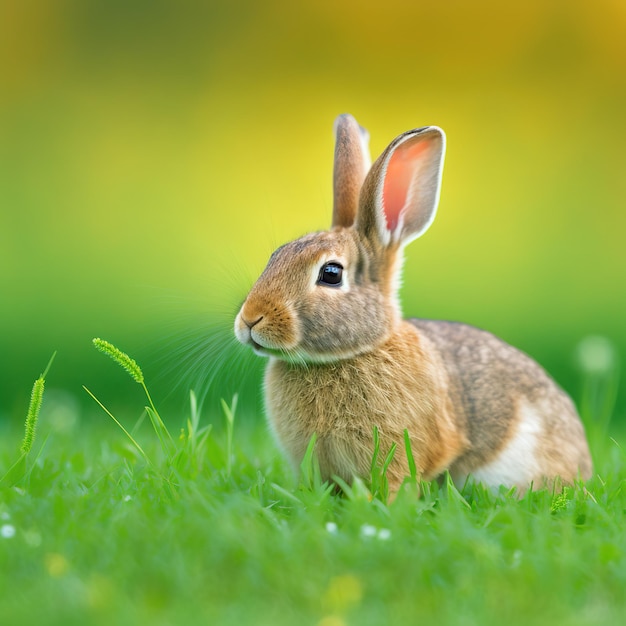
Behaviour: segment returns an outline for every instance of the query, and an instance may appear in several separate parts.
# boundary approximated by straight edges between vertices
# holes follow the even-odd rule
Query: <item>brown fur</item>
[[[374,350],[351,358],[331,363],[305,365],[293,364],[272,358],[266,373],[266,398],[271,427],[295,466],[300,463],[313,432],[317,434],[317,451],[323,478],[331,478],[334,473],[349,482],[354,475],[367,476],[372,458],[374,425],[379,428],[382,454],[386,454],[394,442],[400,446],[388,474],[390,484],[397,489],[408,472],[403,440],[404,429],[408,428],[417,469],[425,478],[432,478],[449,466],[467,446],[463,431],[459,432],[453,421],[448,393],[449,382],[439,358],[427,339],[421,338],[415,328],[403,322],[388,340]]]
[[[539,439],[539,463],[535,482],[540,483],[544,476],[559,476],[568,481],[574,480],[580,472],[585,479],[591,476],[591,461],[582,425],[571,400],[536,362],[523,353],[487,332],[464,324],[429,320],[410,320],[419,330],[430,338],[441,355],[451,381],[449,393],[458,423],[465,424],[470,445],[465,453],[458,458],[450,468],[452,475],[466,475],[493,460],[515,434],[516,423],[523,418],[519,413],[523,399],[530,405],[542,405],[543,425],[544,431]]]
[[[534,360],[485,331],[462,324],[425,320],[402,321],[397,292],[403,245],[423,232],[434,219],[445,143],[443,132],[433,127],[410,131],[398,137],[372,166],[362,185],[358,209],[354,216],[355,192],[367,163],[356,122],[345,115],[339,120],[335,170],[335,206],[333,230],[304,236],[276,250],[235,319],[235,333],[241,342],[270,357],[265,379],[267,412],[276,438],[297,468],[313,433],[317,435],[316,449],[323,477],[339,476],[347,481],[369,475],[373,451],[373,428],[378,427],[383,458],[395,442],[399,447],[387,475],[392,490],[397,490],[408,471],[403,432],[408,429],[416,467],[424,478],[431,479],[447,468],[459,483],[472,473],[492,486],[503,484],[524,488],[558,478],[568,481],[591,476],[591,461],[582,425],[571,400]],[[329,261],[343,266],[343,279],[339,286],[320,285],[319,276]],[[385,215],[386,193],[391,193],[394,207],[404,207],[390,218]],[[386,172],[389,161],[397,156],[394,177]]]

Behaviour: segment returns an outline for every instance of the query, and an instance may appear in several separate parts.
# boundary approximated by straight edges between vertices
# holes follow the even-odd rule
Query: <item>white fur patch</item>
[[[529,485],[540,474],[535,452],[537,447],[537,442],[542,430],[542,413],[541,408],[523,401],[518,408],[519,421],[517,425],[517,430],[496,459],[472,472],[472,476],[478,481],[489,487],[498,487],[499,485],[524,487]]]

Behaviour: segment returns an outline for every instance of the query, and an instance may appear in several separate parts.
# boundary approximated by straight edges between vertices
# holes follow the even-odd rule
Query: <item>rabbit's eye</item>
[[[340,286],[342,281],[342,274],[343,268],[340,264],[333,262],[325,264],[321,269],[318,280],[318,284],[330,286]]]

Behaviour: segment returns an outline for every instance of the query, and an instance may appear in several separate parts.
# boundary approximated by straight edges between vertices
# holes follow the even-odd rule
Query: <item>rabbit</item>
[[[387,473],[390,494],[397,493],[409,471],[403,434],[407,428],[416,469],[423,480],[433,480],[447,471],[456,485],[462,486],[469,476],[496,491],[500,485],[520,490],[591,477],[592,464],[583,426],[571,399],[533,359],[488,332],[462,323],[402,318],[398,294],[404,246],[424,233],[433,222],[439,199],[445,148],[445,132],[433,125],[401,133],[370,167],[367,132],[347,113],[336,118],[332,226],[329,231],[311,233],[276,249],[235,318],[235,338],[269,360],[263,382],[270,430],[296,469],[300,464],[313,434],[322,478],[331,481],[336,476],[349,483],[356,477],[367,479],[371,471],[374,426],[378,428],[381,455],[398,445]]]

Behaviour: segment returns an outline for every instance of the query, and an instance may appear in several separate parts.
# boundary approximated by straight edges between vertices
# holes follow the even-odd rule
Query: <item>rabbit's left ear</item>
[[[343,114],[336,119],[334,129],[336,137],[333,177],[333,193],[334,197],[332,227],[349,227],[353,225],[357,211],[361,187],[371,164],[368,145],[369,136],[366,130],[360,126],[350,114]]]
[[[431,126],[406,132],[395,139],[373,165],[363,185],[356,223],[356,227],[365,237],[376,239],[385,246],[392,244],[403,245],[420,236],[428,229],[434,219],[438,205],[445,149],[445,134],[439,127]]]

